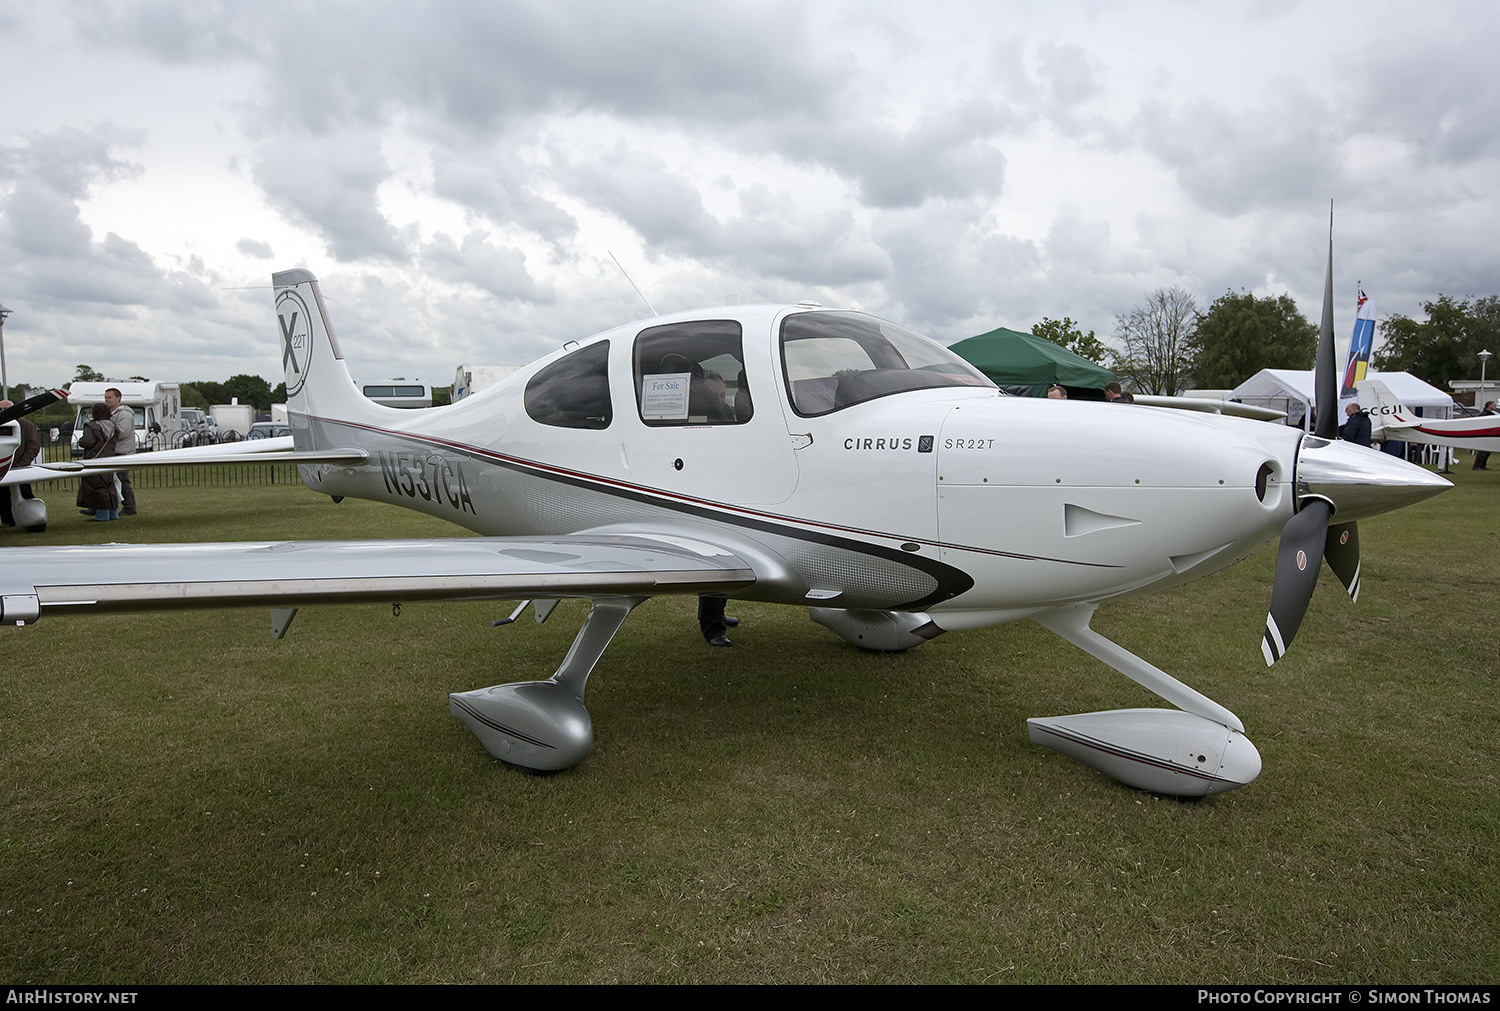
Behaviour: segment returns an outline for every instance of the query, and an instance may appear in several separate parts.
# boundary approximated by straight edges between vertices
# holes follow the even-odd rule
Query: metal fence
[[[138,489],[147,488],[284,484],[301,484],[295,464],[246,463],[242,464],[203,464],[130,468],[131,484]],[[65,441],[57,445],[44,445],[41,462],[58,462],[72,460],[69,444]],[[69,475],[36,483],[39,490],[76,490],[79,475]]]

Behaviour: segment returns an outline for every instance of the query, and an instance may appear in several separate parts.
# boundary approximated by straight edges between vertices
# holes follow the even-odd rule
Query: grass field
[[[498,764],[447,711],[447,692],[552,673],[586,606],[567,601],[547,624],[489,628],[506,604],[305,609],[284,641],[272,641],[265,609],[48,620],[0,632],[6,690],[0,698],[0,978],[18,983],[319,982],[1493,982],[1500,974],[1500,700],[1500,476],[1462,471],[1453,492],[1362,525],[1364,593],[1353,606],[1327,571],[1291,655],[1268,672],[1258,651],[1275,550],[1172,592],[1103,606],[1095,627],[1239,713],[1266,762],[1258,782],[1198,803],[1144,795],[1027,740],[1025,717],[1160,703],[1140,688],[1030,622],[943,637],[906,655],[862,654],[792,609],[742,603],[735,650],[708,650],[697,633],[692,599],[656,598],[628,619],[588,686],[597,750],[577,768],[545,777]],[[89,524],[57,493],[46,534],[0,533],[0,546],[137,541],[457,535],[455,527],[387,507],[265,486],[147,490],[137,519]]]

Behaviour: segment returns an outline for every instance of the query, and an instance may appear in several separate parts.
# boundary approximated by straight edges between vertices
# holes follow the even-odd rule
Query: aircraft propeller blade
[[[1268,668],[1283,656],[1301,625],[1316,585],[1328,534],[1328,522],[1333,512],[1331,503],[1321,499],[1309,499],[1284,527],[1281,536],[1271,602],[1262,646]]]
[[[38,394],[8,408],[0,412],[0,424],[4,424],[17,419],[40,409],[60,400],[66,400],[68,394],[61,390],[54,390]]]
[[[1338,399],[1334,355],[1333,272],[1332,204],[1330,210],[1330,231],[1328,259],[1320,333],[1315,366],[1315,419],[1314,434],[1323,439],[1332,440],[1338,437],[1337,405]]]
[[[1325,544],[1324,557],[1330,568],[1343,584],[1352,601],[1357,602],[1360,588],[1360,559],[1358,529],[1356,521],[1329,526]]]

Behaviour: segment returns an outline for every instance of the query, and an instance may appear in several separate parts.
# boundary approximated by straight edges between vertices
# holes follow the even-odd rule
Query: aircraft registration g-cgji
[[[629,611],[653,594],[717,595],[810,607],[811,617],[862,648],[902,651],[949,632],[1031,618],[1181,708],[1117,711],[1029,720],[1031,737],[1139,788],[1183,796],[1222,792],[1253,780],[1262,763],[1236,715],[1090,629],[1099,602],[1175,585],[1233,564],[1285,528],[1264,647],[1268,664],[1281,655],[1304,615],[1324,553],[1353,594],[1358,590],[1357,519],[1427,497],[1449,485],[1420,467],[1341,442],[1315,436],[1274,424],[1160,409],[1007,397],[948,349],[884,320],[809,303],[726,307],[641,320],[568,345],[495,386],[447,407],[402,411],[368,402],[353,384],[312,273],[296,268],[273,276],[291,423],[297,452],[323,454],[299,472],[313,491],[396,503],[451,520],[486,536],[445,540],[195,544],[12,549],[0,556],[0,618],[19,625],[44,615],[269,604],[278,638],[301,604],[367,601],[590,598],[591,610],[553,678],[451,694],[450,708],[500,760],[540,770],[568,768],[591,753],[594,730],[582,700],[588,675]]]

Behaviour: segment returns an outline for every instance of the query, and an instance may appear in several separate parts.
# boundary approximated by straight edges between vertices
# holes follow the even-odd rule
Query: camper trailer
[[[106,389],[120,389],[122,403],[131,408],[134,417],[137,453],[181,446],[182,427],[180,386],[176,383],[107,381],[103,382],[74,382],[69,387],[68,400],[76,409],[72,440],[72,456],[82,456],[82,451],[77,444],[83,429],[90,419],[92,404],[103,401]]]

